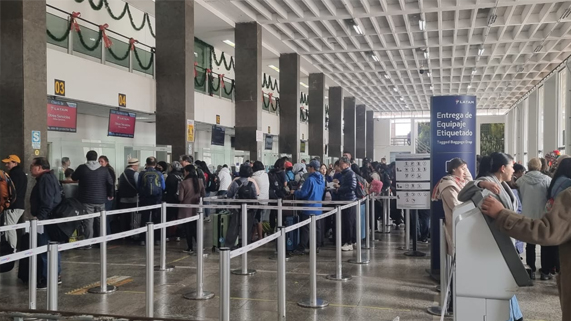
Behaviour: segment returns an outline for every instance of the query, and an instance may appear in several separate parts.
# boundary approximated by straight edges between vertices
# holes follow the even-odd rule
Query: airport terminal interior
[[[0,320],[91,318],[97,320],[369,320],[542,321],[571,320],[571,296],[562,281],[561,302],[557,279],[569,272],[564,241],[541,240],[566,222],[544,232],[539,224],[565,209],[565,200],[556,197],[571,185],[571,164],[566,153],[571,146],[571,42],[571,2],[553,0],[0,0],[0,303]],[[526,218],[517,221],[505,211],[489,209],[494,196],[501,206]],[[513,237],[525,223],[531,226],[521,237]]]

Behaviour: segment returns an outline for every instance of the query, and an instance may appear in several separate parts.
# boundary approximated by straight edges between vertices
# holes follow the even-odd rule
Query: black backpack
[[[285,191],[283,186],[283,182],[281,182],[278,178],[278,176],[275,170],[271,170],[268,174],[269,182],[269,195],[270,199],[277,199],[284,198],[285,196]]]
[[[72,198],[63,198],[60,204],[52,211],[50,219],[66,218],[70,217],[71,218],[81,215],[87,214],[84,205],[76,199]],[[67,243],[74,232],[78,228],[82,221],[78,221],[74,221],[63,223],[47,225],[45,227],[49,236],[50,240],[62,243]]]
[[[209,177],[207,186],[206,191],[209,192],[217,192],[220,188],[220,180],[218,175],[213,173],[208,175],[210,176]]]
[[[235,196],[235,199],[257,199],[257,196],[253,184],[254,183],[249,181],[248,184],[244,185],[239,179],[235,181],[238,185],[238,190]]]

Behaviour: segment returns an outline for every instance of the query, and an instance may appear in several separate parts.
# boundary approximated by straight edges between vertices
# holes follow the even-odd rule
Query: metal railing
[[[391,146],[409,146],[411,145],[411,141],[410,138],[404,137],[391,137]]]
[[[114,292],[117,287],[107,284],[107,242],[146,232],[146,317],[154,317],[154,271],[170,271],[173,267],[166,267],[166,227],[197,221],[197,256],[196,291],[184,295],[185,299],[204,300],[212,298],[214,294],[204,290],[203,284],[204,208],[241,210],[242,215],[242,246],[234,250],[225,247],[220,249],[220,320],[229,320],[230,302],[230,260],[241,255],[241,267],[232,272],[237,275],[253,275],[256,271],[248,269],[248,253],[277,239],[278,319],[284,321],[286,312],[285,289],[286,234],[309,224],[310,236],[310,297],[299,302],[299,306],[315,308],[328,306],[328,302],[317,297],[316,253],[316,222],[336,214],[336,248],[335,273],[326,277],[331,280],[346,281],[352,277],[343,274],[342,266],[341,241],[342,210],[357,206],[356,242],[356,257],[349,262],[357,264],[369,264],[369,258],[363,258],[361,227],[361,203],[365,203],[365,250],[374,247],[374,228],[370,225],[375,219],[374,201],[379,200],[385,201],[382,227],[385,231],[388,224],[388,205],[394,196],[368,195],[366,198],[352,202],[344,201],[258,200],[242,200],[209,198],[203,200],[212,203],[220,202],[235,203],[240,205],[204,205],[202,198],[199,204],[162,204],[88,214],[70,218],[43,220],[33,220],[20,224],[0,227],[0,232],[19,229],[29,229],[31,249],[0,257],[0,265],[30,257],[29,280],[29,310],[36,310],[37,254],[48,253],[47,309],[51,311],[58,311],[58,258],[59,252],[100,243],[100,285],[91,289],[88,293],[103,294]],[[37,247],[38,227],[42,228],[46,226],[65,222],[80,221],[99,216],[101,236],[94,238],[65,244],[51,243],[46,246]],[[115,234],[107,235],[106,226],[107,216],[152,210],[161,209],[161,224],[147,223],[147,226]],[[247,210],[262,209],[276,210],[279,224],[277,233],[249,244],[247,231],[248,221]],[[287,227],[283,226],[283,210],[304,211],[326,211],[321,215],[313,215],[308,219]],[[198,208],[198,215],[173,221],[167,222],[166,215],[168,207],[177,208]],[[161,230],[159,265],[154,267],[154,230]],[[308,204],[321,203],[323,207],[314,207],[302,206]],[[250,204],[260,202],[276,205],[266,205]]]

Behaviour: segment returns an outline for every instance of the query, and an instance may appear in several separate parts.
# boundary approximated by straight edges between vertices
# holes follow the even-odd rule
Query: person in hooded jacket
[[[268,174],[266,173],[265,168],[263,163],[259,161],[255,161],[252,167],[253,173],[252,177],[255,181],[259,189],[258,201],[260,199],[260,205],[268,205],[268,202],[264,202],[263,200],[269,200],[269,190],[270,186]],[[255,216],[258,238],[259,239],[263,238],[263,228],[262,221],[269,221],[269,210],[257,209]]]
[[[545,205],[548,199],[548,190],[552,180],[549,176],[545,175],[541,171],[542,164],[539,158],[533,158],[528,163],[529,171],[515,182],[522,200],[522,214],[532,219],[540,219],[544,212]],[[535,280],[536,264],[536,244],[531,243],[527,243],[526,248],[526,262],[529,268],[528,272],[532,280]],[[546,262],[544,256],[549,252],[542,247],[541,254],[542,258],[542,262]],[[545,275],[549,275],[550,271],[546,271]],[[542,271],[542,277],[544,274],[542,269]]]
[[[225,196],[227,193],[228,188],[232,182],[232,176],[228,167],[228,165],[224,164],[218,174],[220,181],[219,191],[218,191],[217,195],[220,196]]]
[[[180,162],[175,161],[170,165],[171,169],[168,175],[165,179],[165,187],[164,202],[171,204],[175,204],[179,203],[180,185],[184,179],[183,168]],[[167,241],[174,238],[176,241],[180,241],[180,237],[182,234],[176,226],[167,228]],[[177,219],[179,208],[167,207],[167,221],[173,221]]]

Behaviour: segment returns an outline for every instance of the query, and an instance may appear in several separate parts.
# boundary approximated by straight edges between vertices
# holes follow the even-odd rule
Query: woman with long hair
[[[205,189],[201,179],[199,180],[196,169],[193,165],[188,165],[184,167],[184,179],[181,183],[178,198],[181,204],[199,204],[200,198],[205,196]],[[187,247],[183,252],[190,254],[193,254],[193,238],[196,238],[196,220],[188,223],[184,224],[183,229],[186,235]],[[178,212],[178,217],[179,219],[191,217],[197,215],[197,208],[180,208]]]

